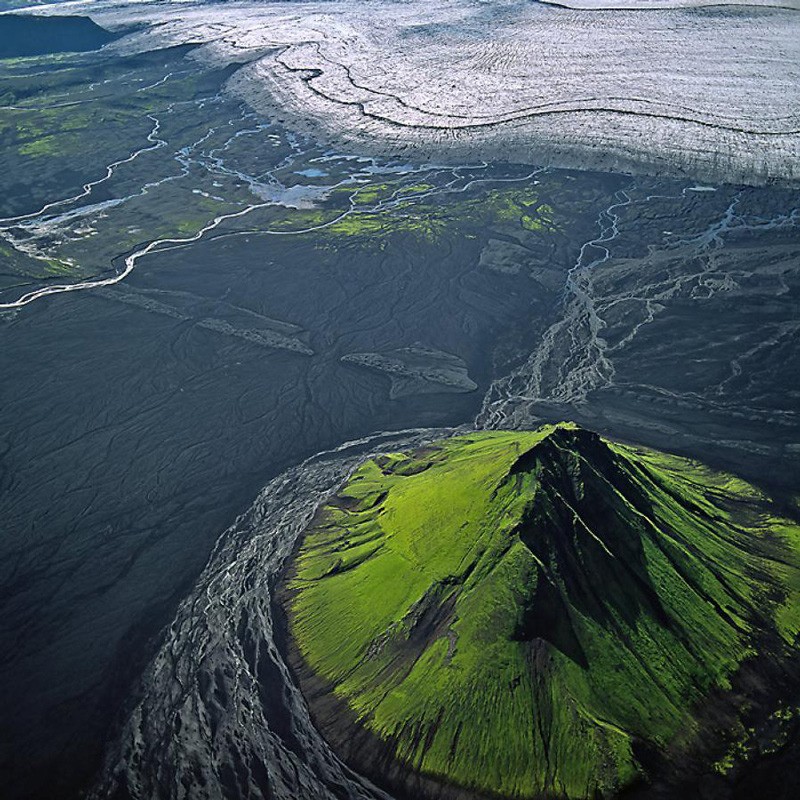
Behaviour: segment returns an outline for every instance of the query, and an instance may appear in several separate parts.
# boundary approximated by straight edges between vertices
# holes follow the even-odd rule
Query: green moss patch
[[[277,230],[300,231],[312,229],[322,237],[338,240],[357,238],[364,246],[382,248],[385,238],[398,234],[409,235],[419,240],[436,242],[449,231],[465,232],[469,230],[497,227],[510,232],[552,234],[558,230],[552,207],[541,201],[534,187],[507,187],[481,190],[466,198],[449,194],[436,194],[431,184],[420,184],[409,186],[381,183],[365,185],[355,190],[349,187],[332,190],[325,208],[291,210],[274,224]],[[345,202],[352,208],[343,216]]]
[[[753,486],[685,459],[610,442],[570,424],[528,432],[486,432],[448,440],[419,452],[386,455],[365,463],[324,508],[306,534],[288,579],[290,632],[306,664],[348,705],[362,726],[385,742],[404,765],[436,780],[510,798],[548,796],[586,797],[613,794],[644,773],[634,753],[639,741],[661,750],[687,747],[700,732],[696,711],[712,690],[726,690],[737,669],[769,634],[787,652],[797,642],[800,576],[800,526],[770,513],[768,501]]]

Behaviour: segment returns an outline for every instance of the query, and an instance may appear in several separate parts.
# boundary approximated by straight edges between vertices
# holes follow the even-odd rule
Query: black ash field
[[[324,127],[325,107],[311,107],[307,126],[295,119],[302,95],[253,94],[252,74],[325,18],[361,31],[345,10],[300,3],[263,10],[275,26],[265,39],[256,4],[99,4],[95,19],[112,33],[47,12],[0,60],[0,771],[4,795],[13,798],[314,798],[612,796],[626,787],[644,797],[792,797],[798,788],[797,544],[800,513],[800,212],[795,143],[764,159],[762,175],[741,161],[727,181],[702,159],[662,165],[627,152],[624,172],[603,170],[586,152],[567,169],[544,145],[524,159],[484,158],[490,151],[406,141],[348,138]],[[561,449],[522,471],[521,481],[469,511],[477,520],[503,518],[524,574],[495,572],[495,555],[444,563],[441,550],[463,521],[446,520],[471,477],[446,490],[436,471],[464,438],[538,452],[537,436]],[[388,483],[417,486],[434,520],[408,522],[395,488],[378,486],[366,499],[342,486],[379,467]],[[738,32],[752,16],[765,31],[791,10],[726,10]],[[479,710],[507,702],[523,736]],[[796,86],[789,74],[785,130],[797,128]],[[490,574],[512,599],[487,612]],[[657,11],[663,24],[722,11]],[[490,630],[498,658],[476,667]],[[453,675],[484,676],[485,696]],[[388,566],[402,540],[414,557]],[[372,619],[349,616],[359,595]],[[470,477],[484,462],[460,453]],[[584,542],[566,521],[587,521]],[[626,707],[623,684],[642,697]],[[369,46],[353,46],[359,70]]]

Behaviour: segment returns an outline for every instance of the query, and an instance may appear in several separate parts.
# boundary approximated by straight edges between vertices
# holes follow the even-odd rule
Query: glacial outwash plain
[[[796,0],[359,0],[86,0],[34,3],[0,0],[0,556],[0,795],[11,800],[789,800],[800,796],[800,5]]]

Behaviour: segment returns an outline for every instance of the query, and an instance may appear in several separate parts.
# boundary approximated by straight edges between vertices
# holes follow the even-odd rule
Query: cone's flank
[[[703,731],[699,711],[708,697],[725,694],[743,663],[756,657],[789,658],[796,648],[800,626],[800,526],[775,514],[767,498],[753,486],[685,459],[650,450],[614,443],[570,423],[527,432],[488,432],[444,440],[419,451],[379,456],[358,469],[344,488],[319,511],[287,573],[284,593],[290,633],[304,691],[314,682],[311,710],[323,708],[322,695],[349,708],[348,720],[319,711],[318,722],[334,743],[366,736],[409,773],[424,778],[425,786],[451,787],[469,795],[515,798],[608,796],[649,775],[642,753],[676,754],[694,746]],[[358,763],[359,757],[345,746],[345,756]]]

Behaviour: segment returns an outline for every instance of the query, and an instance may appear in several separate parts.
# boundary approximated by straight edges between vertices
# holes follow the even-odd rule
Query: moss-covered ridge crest
[[[766,497],[750,485],[685,459],[615,443],[569,423],[529,432],[488,432],[445,440],[420,451],[385,455],[365,463],[317,515],[290,570],[287,587],[290,633],[305,666],[351,714],[330,716],[321,723],[335,741],[360,743],[345,753],[363,769],[370,758],[361,731],[407,770],[399,779],[418,774],[433,782],[415,786],[421,797],[433,783],[457,787],[468,793],[516,798],[610,796],[647,774],[639,754],[644,751],[678,754],[690,749],[703,731],[699,711],[708,695],[724,693],[742,663],[766,647],[778,659],[796,648],[800,616],[800,527],[773,514]]]

